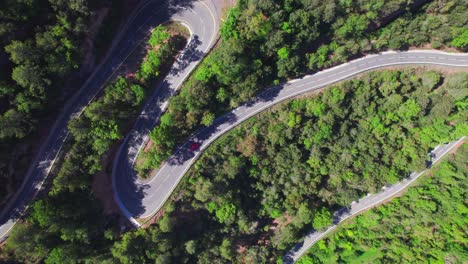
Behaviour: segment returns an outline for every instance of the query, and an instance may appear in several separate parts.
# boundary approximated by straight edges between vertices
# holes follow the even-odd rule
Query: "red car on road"
[[[192,142],[189,148],[190,151],[196,151],[194,150],[198,149],[199,145],[198,143],[194,142]]]

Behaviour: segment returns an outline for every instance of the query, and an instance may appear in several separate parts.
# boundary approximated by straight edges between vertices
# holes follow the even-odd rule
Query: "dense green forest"
[[[195,73],[183,87],[179,95],[171,98],[168,110],[150,136],[154,144],[152,149],[143,155],[143,161],[139,167],[140,175],[144,177],[148,176],[148,172],[157,167],[172,154],[174,149],[198,128],[210,125],[217,116],[251,99],[264,88],[282,81],[341,63],[361,55],[387,49],[406,49],[412,46],[422,46],[429,44],[434,48],[452,47],[464,50],[468,49],[468,5],[462,0],[407,1],[403,0],[380,1],[317,1],[313,0],[255,1],[242,0],[230,11],[228,19],[221,28],[222,43],[204,60]]]
[[[308,254],[301,259],[297,264],[328,263],[463,263],[468,262],[466,228],[468,224],[468,213],[466,202],[468,175],[468,144],[463,144],[454,156],[431,170],[431,175],[420,179],[417,186],[410,188],[404,196],[396,199],[388,204],[376,208],[345,223],[335,232],[325,239],[320,241],[309,250]]]
[[[109,5],[109,1],[101,0],[97,1],[79,0],[66,1],[60,0],[0,0],[0,11],[0,202],[8,192],[15,192],[16,184],[21,182],[22,177],[14,174],[15,172],[26,173],[22,168],[28,166],[30,160],[23,160],[24,153],[32,151],[27,146],[19,144],[29,135],[37,130],[39,120],[43,120],[55,115],[57,109],[63,101],[65,83],[72,73],[77,71],[83,56],[85,39],[87,35],[91,16],[93,12]]]
[[[153,51],[144,62],[136,78],[120,78],[106,88],[103,96],[91,105],[79,119],[70,123],[71,137],[66,155],[49,194],[32,205],[29,216],[14,229],[3,252],[4,258],[21,262],[43,260],[47,263],[89,262],[158,263],[212,262],[227,263],[245,261],[264,263],[280,257],[283,250],[296,241],[303,231],[313,226],[319,228],[329,224],[331,211],[354,198],[404,176],[409,171],[423,167],[426,154],[430,147],[466,131],[466,98],[467,76],[459,74],[446,78],[437,72],[393,71],[368,75],[363,79],[349,82],[316,98],[296,100],[245,124],[216,143],[197,164],[177,193],[181,198],[166,207],[164,216],[148,229],[141,229],[121,235],[114,220],[105,217],[91,189],[91,178],[102,169],[101,162],[110,145],[122,138],[128,124],[135,116],[148,86],[147,76],[153,78],[160,73],[165,53]],[[175,146],[200,126],[209,125],[217,115],[248,100],[266,86],[300,74],[336,64],[364,53],[394,47],[389,44],[399,34],[402,48],[430,43],[434,46],[466,49],[466,5],[461,1],[433,1],[421,7],[422,1],[410,6],[406,1],[286,1],[240,1],[223,27],[221,42],[203,62],[178,95],[171,99],[168,112],[161,118],[162,122],[151,134],[153,140],[165,135],[165,141],[159,141],[146,158],[142,170],[155,167],[170,154]],[[342,166],[336,166],[336,160],[347,160]],[[403,22],[412,28],[401,27]],[[393,145],[387,138],[396,139]]]
[[[46,263],[74,263],[78,261],[86,261],[99,262],[109,258],[110,254],[109,248],[118,232],[115,218],[108,218],[103,215],[100,203],[94,196],[91,185],[93,175],[102,170],[102,161],[110,146],[122,138],[125,131],[129,129],[129,125],[135,117],[151,86],[160,74],[168,70],[169,66],[173,63],[174,57],[185,45],[186,40],[179,35],[172,34],[164,27],[160,26],[154,30],[148,41],[148,52],[141,64],[141,68],[137,70],[136,77],[119,77],[112,83],[106,86],[104,95],[89,105],[80,117],[71,121],[68,126],[70,133],[66,154],[59,168],[48,195],[33,203],[25,222],[17,224],[6,244],[5,256],[22,262],[29,261],[35,261],[44,259]]]
[[[435,145],[460,137],[468,131],[467,91],[468,73],[460,73],[446,76],[436,71],[407,69],[378,71],[331,88],[316,96],[292,100],[247,121],[218,140],[209,147],[194,165],[157,223],[146,230],[126,233],[112,248],[112,254],[123,263],[140,263],[166,260],[170,263],[271,263],[277,260],[311,228],[321,229],[331,224],[331,212],[369,193],[378,191],[384,185],[398,181],[408,176],[410,172],[423,170],[426,166],[427,154]]]

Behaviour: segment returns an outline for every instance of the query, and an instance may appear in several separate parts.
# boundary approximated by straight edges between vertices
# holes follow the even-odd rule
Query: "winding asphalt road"
[[[170,19],[179,20],[191,30],[191,38],[187,47],[164,81],[158,85],[145,106],[133,129],[122,144],[114,163],[113,176],[113,185],[115,193],[115,199],[123,213],[138,227],[139,223],[133,219],[151,216],[161,208],[185,173],[204,149],[214,140],[250,117],[286,99],[308,92],[322,88],[327,85],[349,78],[359,73],[381,67],[409,64],[428,65],[442,65],[458,67],[468,67],[468,54],[453,54],[429,51],[389,52],[369,56],[269,89],[259,95],[255,101],[244,105],[217,119],[213,125],[201,130],[180,148],[176,152],[150,180],[142,181],[136,177],[133,167],[137,155],[146,141],[150,130],[166,107],[169,100],[196,65],[215,43],[221,9],[217,4],[219,0],[165,2],[156,0],[147,0],[129,20],[118,41],[105,61],[88,80],[76,95],[67,103],[30,168],[20,189],[10,202],[0,213],[0,241],[5,238],[18,219],[41,188],[42,184],[49,173],[64,142],[68,136],[67,124],[70,119],[80,115],[84,109],[135,47],[148,33],[153,27]],[[196,141],[201,146],[195,151],[189,151],[187,146]]]
[[[302,255],[317,242],[330,232],[337,228],[339,224],[349,218],[369,209],[394,196],[405,189],[414,182],[427,171],[425,170],[418,173],[413,173],[407,178],[391,186],[383,187],[381,192],[364,197],[357,202],[353,202],[350,206],[350,208],[344,208],[335,212],[334,215],[334,224],[326,229],[321,231],[312,230],[310,233],[305,236],[304,241],[300,243],[287,253],[283,260],[285,264],[291,264],[299,260]],[[446,144],[437,146],[431,153],[431,165],[434,164],[453,149],[465,140],[465,136],[460,139]]]
[[[148,140],[148,135],[150,131],[156,124],[160,116],[165,110],[171,96],[175,94],[183,82],[189,75],[196,65],[211,48],[214,45],[219,26],[219,9],[211,2],[199,1],[201,2],[194,2],[192,8],[183,10],[178,13],[173,15],[171,19],[180,21],[190,29],[192,35],[187,47],[179,58],[172,67],[165,79],[158,86],[155,90],[155,95],[145,104],[145,108],[140,115],[131,131],[126,137],[118,152],[114,161],[113,174],[113,187],[115,195],[114,198],[123,213],[135,226],[140,226],[133,217],[140,207],[139,203],[143,198],[142,192],[145,186],[137,184],[138,178],[133,169],[135,161],[139,152]]]
[[[171,19],[180,21],[190,30],[191,36],[187,47],[183,52],[182,59],[177,62],[172,69],[170,75],[161,86],[157,87],[154,92],[149,98],[144,111],[136,127],[138,132],[147,134],[146,127],[150,127],[159,116],[158,109],[165,106],[168,97],[174,92],[166,89],[167,86],[176,87],[183,81],[208,50],[215,42],[218,29],[218,22],[221,11],[220,0],[206,0],[202,1],[182,0],[143,0],[128,19],[122,30],[117,36],[111,49],[104,61],[82,87],[66,104],[31,165],[20,188],[5,207],[0,210],[0,242],[7,238],[10,231],[40,190],[52,167],[68,135],[67,125],[70,120],[80,115],[101,89],[107,80],[111,79],[116,71],[136,47],[141,43],[154,27]],[[162,105],[161,100],[166,100]]]
[[[415,51],[396,52],[390,51],[364,57],[312,75],[306,76],[269,89],[259,95],[255,100],[240,107],[215,120],[212,126],[202,129],[176,151],[158,171],[148,180],[141,180],[135,174],[133,167],[138,152],[146,138],[139,133],[137,144],[127,140],[121,149],[119,157],[115,160],[113,174],[113,182],[116,200],[122,210],[135,226],[140,226],[134,218],[143,218],[152,216],[162,207],[184,175],[204,149],[217,138],[235,127],[250,117],[280,102],[295,96],[320,89],[330,84],[344,80],[360,73],[383,67],[407,65],[435,65],[468,68],[468,54],[459,54],[427,50],[413,50]],[[192,152],[188,149],[196,141],[200,148]]]

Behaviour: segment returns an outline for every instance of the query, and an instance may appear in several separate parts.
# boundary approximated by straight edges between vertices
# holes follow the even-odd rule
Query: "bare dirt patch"
[[[155,214],[156,215],[149,217],[151,218],[139,219],[142,223],[143,222],[142,226],[143,228],[147,228],[152,225],[158,222],[159,219],[165,215],[165,211],[166,210],[162,209]]]
[[[154,142],[150,140],[144,148],[143,150],[146,154],[154,145]]]
[[[105,170],[94,175],[92,182],[92,191],[95,196],[101,203],[103,207],[103,214],[108,215],[119,213],[119,208],[114,199],[114,191],[112,185],[112,176],[109,172],[111,170],[114,158],[119,148],[119,144],[114,144],[106,155],[102,160],[102,165]]]
[[[84,53],[82,65],[82,71],[87,72],[91,72],[94,68],[96,63],[96,59],[94,47],[94,41],[102,23],[108,14],[110,10],[109,8],[102,8],[96,12],[92,15],[89,29],[84,41]]]
[[[293,219],[294,218],[288,214],[290,213],[286,212],[283,215],[273,220],[271,225],[270,226],[268,231],[260,235],[260,236],[257,242],[258,245],[267,246],[271,243],[270,239],[273,235],[275,231],[285,227],[291,223]]]

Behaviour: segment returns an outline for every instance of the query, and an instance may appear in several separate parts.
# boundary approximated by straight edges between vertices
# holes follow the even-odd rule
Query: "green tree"
[[[21,86],[28,89],[34,88],[38,88],[43,89],[49,85],[51,81],[46,78],[44,72],[37,66],[21,65],[14,68],[12,74],[12,79],[14,80]]]
[[[188,254],[193,255],[195,254],[197,250],[197,246],[196,241],[192,240],[191,240],[185,243],[185,249]]]
[[[219,248],[221,256],[225,259],[230,260],[232,260],[235,254],[232,243],[229,239],[223,239],[223,240]]]
[[[152,32],[149,41],[148,39],[148,43],[153,47],[157,47],[156,46],[161,44],[169,39],[170,35],[166,30],[165,28],[161,26],[157,26]]]
[[[464,49],[464,48],[468,47],[468,29],[464,29],[460,32],[462,33],[457,34],[455,38],[452,40],[451,44],[456,47]]]
[[[289,48],[285,47],[283,47],[279,49],[277,53],[279,58],[281,59],[285,59],[289,58],[290,54],[290,52]]]
[[[312,222],[314,229],[319,230],[323,229],[332,225],[333,220],[332,216],[330,212],[327,208],[321,208],[321,209],[315,212],[314,217]]]
[[[212,125],[215,119],[215,115],[211,112],[208,112],[208,111],[204,113],[202,119],[201,124],[205,126],[209,126]]]
[[[311,222],[313,218],[313,214],[306,203],[302,203],[297,211],[296,218],[297,216],[297,222],[299,226],[303,226],[302,225],[311,223]]]
[[[28,116],[14,110],[15,109],[11,109],[0,116],[0,139],[11,138],[22,138],[26,136],[33,128],[30,118]]]

